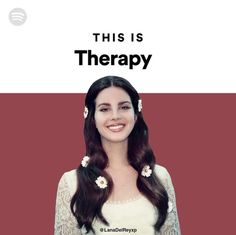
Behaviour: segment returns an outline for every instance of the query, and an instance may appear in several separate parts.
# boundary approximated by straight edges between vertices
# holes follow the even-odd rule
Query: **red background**
[[[236,94],[141,94],[143,101],[143,111],[145,120],[149,127],[151,145],[157,157],[157,162],[168,169],[172,177],[176,192],[178,210],[183,235],[215,234],[213,235],[234,234],[235,202],[236,195],[234,179],[236,175],[235,171],[236,143]],[[83,132],[83,112],[84,94],[0,94],[0,175],[1,194],[0,207],[1,234],[48,235],[53,233],[55,199],[58,180],[64,172],[77,167],[84,153]]]

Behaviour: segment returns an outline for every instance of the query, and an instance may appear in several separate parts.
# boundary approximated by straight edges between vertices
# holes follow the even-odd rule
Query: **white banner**
[[[217,92],[236,93],[236,6],[235,1],[224,0],[218,1],[203,0],[195,1],[147,1],[127,0],[113,1],[109,0],[85,1],[79,0],[63,1],[59,0],[23,1],[8,0],[0,3],[0,22],[1,26],[0,47],[0,93],[84,93],[95,79],[108,75],[117,75],[126,78],[136,87],[139,92],[152,93],[189,93],[202,92],[213,93]]]

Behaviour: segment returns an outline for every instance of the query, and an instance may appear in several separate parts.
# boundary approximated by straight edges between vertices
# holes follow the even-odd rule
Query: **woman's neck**
[[[107,142],[103,142],[103,147],[107,155],[109,160],[109,164],[108,167],[113,168],[118,168],[122,167],[127,166],[129,165],[127,157],[128,146],[128,142],[126,141],[117,143]]]

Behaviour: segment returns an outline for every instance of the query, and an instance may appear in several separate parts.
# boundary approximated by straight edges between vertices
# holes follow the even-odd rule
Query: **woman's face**
[[[122,142],[126,141],[134,126],[136,119],[136,115],[135,115],[131,100],[128,94],[122,88],[114,87],[110,87],[101,91],[98,95],[95,101],[95,121],[96,127],[101,136],[101,140],[103,144],[107,142],[114,143]]]

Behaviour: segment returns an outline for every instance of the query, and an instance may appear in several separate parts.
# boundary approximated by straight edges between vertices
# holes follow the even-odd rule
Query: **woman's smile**
[[[124,124],[112,124],[114,125],[109,125],[108,128],[110,131],[115,132],[119,132],[123,130],[125,126]]]

